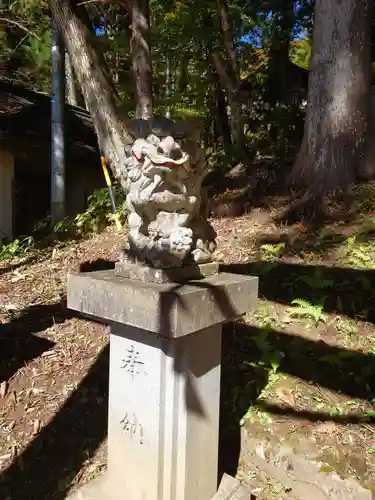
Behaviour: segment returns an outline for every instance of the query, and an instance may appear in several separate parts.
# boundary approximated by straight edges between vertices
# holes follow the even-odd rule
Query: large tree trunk
[[[117,111],[119,100],[101,54],[99,53],[89,30],[73,10],[69,0],[50,0],[50,7],[62,35],[87,108],[93,120],[99,143],[103,153],[111,168],[116,178],[121,179],[125,157],[124,146],[133,142],[133,138],[127,131]]]
[[[147,119],[151,119],[153,114],[152,105],[152,67],[150,47],[148,38],[149,34],[150,19],[149,10],[149,0],[130,0],[129,4],[131,13],[132,25],[132,30],[131,47],[133,75],[136,91],[136,118]]]
[[[66,51],[65,56],[65,61],[66,83],[66,100],[69,105],[76,106],[78,105],[77,91],[75,83],[73,70],[68,53]]]
[[[307,112],[304,135],[299,155],[296,161],[292,175],[293,180],[302,181],[308,189],[304,199],[319,204],[325,195],[339,188],[346,188],[366,161],[366,143],[369,136],[371,82],[370,77],[371,64],[370,55],[371,48],[370,35],[371,13],[370,0],[316,0],[312,59],[310,65]]]

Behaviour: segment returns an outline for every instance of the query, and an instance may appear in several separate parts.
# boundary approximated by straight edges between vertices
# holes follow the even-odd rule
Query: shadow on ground
[[[93,454],[107,434],[108,351],[106,348],[94,363],[89,372],[50,423],[48,423],[25,451],[3,475],[4,499],[30,500],[34,498],[40,500],[62,500],[65,496],[69,483],[80,470],[84,462]],[[267,404],[256,400],[268,381],[268,371],[257,363],[265,356],[256,339],[264,332],[241,323],[229,322],[224,328],[223,342],[222,389],[220,432],[220,475],[224,472],[235,474],[240,452],[240,421],[250,405],[256,405],[271,413],[289,418],[316,421],[334,420],[344,424],[360,422],[368,418],[354,414],[335,416],[322,412],[299,411],[294,408]],[[370,400],[375,392],[375,356],[332,346],[270,329],[267,332],[268,349],[283,354],[279,370],[315,384],[355,397]],[[272,288],[271,283],[277,283],[275,275],[271,280],[269,274],[267,279],[261,280],[261,294],[272,300],[287,302],[291,299],[287,288]],[[346,269],[333,269],[338,285],[333,288],[332,294],[342,287],[348,287],[363,273]],[[28,333],[40,329],[41,319],[29,311],[28,320],[21,323]],[[270,272],[281,271],[281,279],[286,280],[291,272],[299,273],[309,271],[301,266],[281,266]],[[227,266],[226,270],[252,274],[254,267]],[[224,310],[231,311],[225,303],[225,298],[212,291]],[[160,312],[165,316],[170,305],[165,303]]]
[[[0,381],[7,380],[12,377],[15,372],[29,361],[39,356],[44,352],[52,348],[54,344],[49,340],[33,335],[36,333],[44,330],[56,324],[63,322],[72,315],[66,308],[66,300],[47,305],[35,305],[14,313],[14,318],[9,322],[0,326]]]
[[[66,496],[66,492],[69,485],[84,464],[94,453],[106,436],[107,430],[108,367],[108,348],[104,348],[81,383],[52,420],[38,435],[26,450],[0,478],[2,494],[2,500],[29,500],[33,499],[44,500],[63,500]]]
[[[227,272],[259,276],[259,296],[268,300],[289,305],[293,299],[302,298],[313,303],[324,302],[324,312],[343,314],[349,317],[364,319],[375,323],[375,310],[373,306],[375,299],[375,271],[350,268],[294,264],[278,262],[260,262],[222,265],[220,270]]]
[[[335,415],[331,413],[297,410],[289,406],[271,405],[257,399],[268,381],[268,370],[257,364],[264,359],[264,352],[260,349],[256,339],[265,332],[241,323],[230,323],[224,327],[221,403],[220,473],[226,472],[233,475],[236,471],[240,452],[240,421],[251,405],[269,413],[289,418],[313,422],[322,421],[333,421],[343,424],[371,422],[371,417],[361,414]],[[269,352],[282,353],[279,371],[352,397],[372,401],[375,389],[375,356],[332,346],[274,330],[267,330],[267,339]]]

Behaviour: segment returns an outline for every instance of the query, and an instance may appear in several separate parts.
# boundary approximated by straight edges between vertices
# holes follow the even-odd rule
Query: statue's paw
[[[170,252],[176,256],[178,256],[182,260],[190,251],[192,246],[193,240],[193,231],[189,228],[181,228],[177,231],[170,234]]]
[[[196,248],[192,253],[193,259],[197,264],[202,264],[207,263],[212,261],[212,254],[208,252],[201,249]]]

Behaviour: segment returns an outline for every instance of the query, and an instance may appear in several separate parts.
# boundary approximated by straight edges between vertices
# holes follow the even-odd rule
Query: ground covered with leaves
[[[276,200],[241,217],[214,219],[219,245],[218,254],[223,270],[260,276],[258,307],[241,322],[226,325],[223,345],[222,409],[220,453],[221,469],[250,482],[259,499],[296,498],[285,483],[275,481],[253,463],[248,452],[254,442],[264,456],[281,443],[287,443],[296,451],[319,461],[323,472],[354,478],[367,488],[375,491],[375,311],[373,305],[375,298],[374,274],[375,264],[375,197],[361,189],[351,210],[314,225],[303,223],[287,225],[274,222],[274,216],[283,202]],[[38,252],[32,250],[21,257],[0,263],[0,469],[2,473],[0,486],[4,500],[63,499],[69,492],[101,472],[105,466],[105,451],[108,369],[107,331],[105,326],[78,318],[66,309],[66,276],[69,271],[107,266],[117,258],[123,236],[112,228],[99,235]]]

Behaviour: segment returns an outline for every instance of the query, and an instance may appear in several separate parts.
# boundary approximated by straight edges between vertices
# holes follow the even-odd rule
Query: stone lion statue
[[[129,252],[133,260],[158,268],[180,267],[186,264],[211,262],[216,246],[216,233],[201,213],[202,196],[201,189],[205,166],[203,150],[198,143],[196,130],[166,119],[160,119],[151,121],[137,120],[130,122],[130,128],[135,138],[134,144],[125,148],[126,156],[124,175],[127,179],[128,191],[126,198],[130,213],[128,217],[129,231]]]

